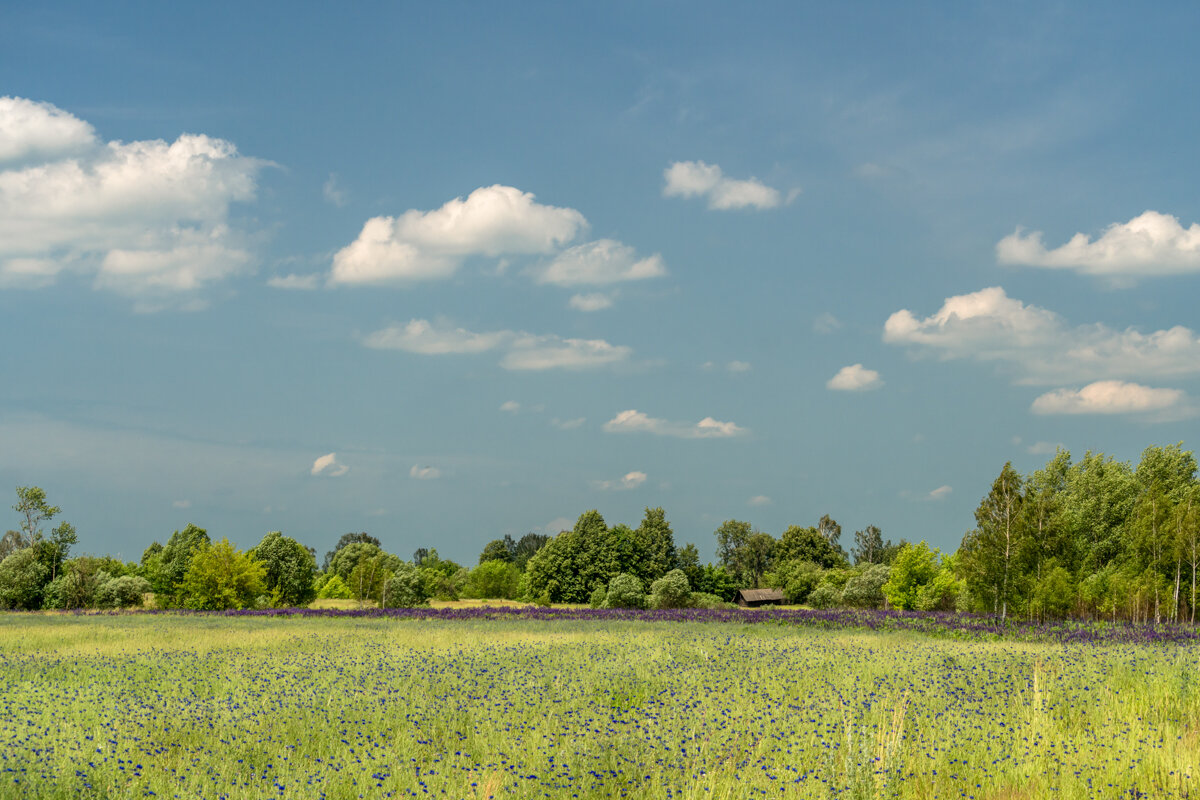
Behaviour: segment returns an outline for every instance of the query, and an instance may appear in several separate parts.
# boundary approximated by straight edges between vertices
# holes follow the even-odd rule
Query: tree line
[[[717,606],[730,603],[739,588],[778,588],[789,603],[821,608],[840,606],[970,612],[1041,619],[1069,617],[1195,622],[1200,562],[1200,487],[1195,456],[1180,445],[1147,447],[1136,466],[1090,451],[1077,463],[1062,449],[1042,468],[1024,477],[1006,463],[975,511],[975,527],[965,533],[958,551],[944,554],[924,542],[891,541],[873,524],[855,532],[849,553],[841,544],[842,527],[826,513],[812,526],[789,526],[777,537],[740,520],[726,520],[714,532],[717,560],[702,565],[695,544],[677,545],[663,508],[647,508],[639,526],[608,525],[598,510],[583,512],[573,527],[554,536],[533,533],[487,541],[473,567],[439,557],[436,549],[418,548],[409,561],[385,550],[380,540],[365,532],[343,534],[318,566],[316,551],[275,530],[245,552],[191,524],[173,533],[165,544],[151,543],[137,563],[107,557],[69,556],[78,536],[69,522],[44,530],[61,513],[37,486],[17,488],[19,527],[0,538],[0,608],[136,607],[149,595],[157,607],[201,609],[304,606],[318,599],[345,599],[383,607],[421,606],[431,599],[500,598],[537,602],[646,607]]]

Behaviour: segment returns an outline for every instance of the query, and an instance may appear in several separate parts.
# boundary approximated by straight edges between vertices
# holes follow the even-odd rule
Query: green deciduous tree
[[[822,535],[816,527],[802,527],[793,525],[788,527],[780,537],[775,553],[775,562],[806,561],[814,562],[823,568],[838,568],[848,565],[845,556],[829,542],[828,538]]]
[[[931,581],[939,572],[938,551],[931,548],[922,540],[919,544],[909,544],[901,548],[890,568],[889,577],[882,590],[892,608],[910,610],[917,609],[918,596],[922,588]]]
[[[1022,477],[1007,462],[975,513],[977,528],[966,535],[960,548],[962,568],[966,575],[968,586],[978,598],[991,598],[994,612],[1005,619],[1017,585],[1014,568],[1024,545],[1028,530],[1022,512]]]
[[[864,530],[855,532],[855,545],[852,551],[855,564],[882,564],[886,548],[891,545],[890,540],[885,543],[880,528],[874,525],[868,525]]]
[[[672,528],[666,518],[664,509],[660,507],[652,508],[646,507],[643,519],[636,532],[637,536],[638,552],[636,556],[641,564],[639,574],[647,581],[656,580],[675,568],[677,561],[677,555]]]
[[[150,582],[155,593],[155,603],[161,607],[179,607],[184,605],[184,595],[182,584],[195,553],[211,543],[206,530],[189,523],[183,530],[178,530],[173,533],[168,542],[156,556],[151,556],[150,564],[154,572],[144,575]]]
[[[193,553],[181,584],[181,591],[184,607],[199,610],[241,609],[254,606],[258,597],[265,592],[265,570],[262,564],[234,548],[226,538],[218,542],[199,546]]]
[[[382,549],[381,541],[377,538],[365,532],[351,532],[342,535],[338,540],[333,549],[326,552],[321,568],[323,572],[328,572],[332,561],[334,557],[341,549],[350,544],[358,543],[371,544]]]
[[[26,547],[11,553],[0,564],[0,608],[31,610],[40,608],[45,588],[49,580],[49,569],[39,560],[32,547]]]
[[[266,590],[274,607],[300,607],[308,605],[316,596],[314,584],[317,571],[315,557],[304,545],[278,531],[268,533],[248,555],[263,564]]]
[[[521,574],[514,564],[502,560],[484,561],[469,573],[464,591],[465,596],[478,598],[514,599],[517,595]]]
[[[430,596],[419,569],[413,565],[405,562],[400,562],[396,569],[387,579],[382,588],[381,606],[385,608],[408,608],[428,605]]]

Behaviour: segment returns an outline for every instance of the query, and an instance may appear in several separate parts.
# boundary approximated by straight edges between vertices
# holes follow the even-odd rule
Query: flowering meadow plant
[[[452,621],[508,620],[605,622],[610,621],[770,624],[837,630],[857,630],[887,632],[908,632],[963,639],[1009,639],[1029,641],[1093,644],[1109,643],[1168,644],[1200,643],[1200,628],[1186,625],[1067,620],[1034,622],[963,613],[856,609],[824,609],[820,610],[777,608],[727,609],[648,609],[523,606],[471,606],[442,608],[348,609],[285,608],[230,610],[215,613],[227,617],[300,617],[325,618],[406,619]],[[119,613],[152,614],[189,612],[135,611]]]
[[[1200,690],[1195,677],[1200,644],[1167,630],[1161,638],[1141,629],[1017,629],[979,618],[913,614],[786,610],[648,611],[534,608],[455,609],[0,615],[0,798],[348,798],[696,798],[700,797],[987,798],[1195,797],[1200,780]]]

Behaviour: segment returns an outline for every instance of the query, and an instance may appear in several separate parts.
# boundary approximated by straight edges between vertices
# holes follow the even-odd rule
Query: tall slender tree
[[[993,599],[993,611],[1005,620],[1015,593],[1014,567],[1027,532],[1021,512],[1023,498],[1022,491],[1023,480],[1010,463],[1006,463],[989,492],[975,512],[977,528],[965,536],[962,547],[962,567],[968,576],[968,584],[977,592],[991,595]]]

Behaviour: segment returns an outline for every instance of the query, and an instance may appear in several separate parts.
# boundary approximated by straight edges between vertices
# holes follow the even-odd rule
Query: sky
[[[1061,448],[1135,461],[1147,445],[1196,442],[1200,404],[1200,208],[1194,42],[1200,7],[1167,2],[1146,11],[1109,3],[518,3],[237,3],[6,4],[0,24],[0,486],[41,486],[79,533],[78,551],[134,558],[191,521],[246,548],[274,529],[325,552],[343,532],[368,531],[402,557],[423,546],[470,565],[489,539],[565,529],[586,509],[634,526],[646,507],[663,506],[677,538],[711,559],[720,522],[738,518],[774,535],[830,514],[843,525],[843,545],[865,526],[953,551],[1005,461],[1028,474]]]

